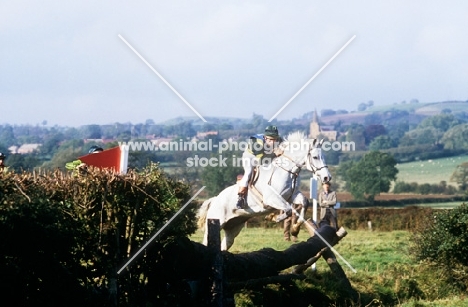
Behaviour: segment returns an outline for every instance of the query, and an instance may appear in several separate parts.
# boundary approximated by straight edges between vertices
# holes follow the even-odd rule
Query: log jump
[[[338,278],[340,285],[348,289],[351,294],[355,293],[345,274],[328,245],[334,246],[346,235],[346,231],[342,228],[338,231],[326,224],[319,228],[311,221],[306,221],[304,225],[312,236],[306,241],[294,244],[282,252],[269,248],[264,248],[257,251],[236,254],[220,250],[219,222],[215,220],[209,223],[210,238],[208,246],[191,241],[187,238],[180,239],[165,247],[163,257],[165,270],[170,269],[170,280],[184,280],[197,281],[198,287],[210,292],[209,297],[212,306],[234,306],[233,293],[249,285],[254,285],[281,282],[281,280],[299,278],[306,268],[322,257],[326,260],[332,271]],[[282,270],[294,267],[291,276],[279,275]],[[316,231],[320,235],[313,235]],[[329,243],[323,242],[322,238]]]

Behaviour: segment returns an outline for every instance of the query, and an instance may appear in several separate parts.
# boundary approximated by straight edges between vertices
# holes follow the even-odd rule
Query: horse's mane
[[[306,139],[306,135],[303,132],[299,131],[298,131],[290,133],[286,138],[285,141],[292,142],[299,142]]]

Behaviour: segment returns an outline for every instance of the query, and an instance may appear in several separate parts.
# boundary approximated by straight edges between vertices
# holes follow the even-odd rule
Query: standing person
[[[0,172],[3,172],[5,170],[5,166],[4,161],[6,157],[6,155],[0,152]]]
[[[300,230],[299,226],[295,232],[292,228],[298,221],[298,216],[293,212],[291,216],[288,217],[284,220],[283,227],[284,240],[287,241],[291,241],[296,242],[298,238],[297,239]],[[302,209],[302,204],[292,204],[293,208],[299,213]],[[307,210],[309,203],[307,199],[306,200],[304,215]]]
[[[242,156],[242,160],[244,171],[244,175],[238,182],[238,188],[239,186],[238,195],[237,208],[242,210],[246,201],[249,180],[253,171],[254,167],[263,163],[270,163],[273,159],[281,154],[277,147],[281,140],[276,126],[266,126],[264,134],[260,134],[250,137],[249,147],[245,150]]]
[[[328,222],[330,226],[335,227],[333,228],[338,229],[337,224],[337,216],[336,212],[335,207],[337,201],[336,192],[331,190],[331,182],[327,182],[322,185],[323,190],[319,195],[319,204],[321,209],[320,214],[320,222],[324,221]]]

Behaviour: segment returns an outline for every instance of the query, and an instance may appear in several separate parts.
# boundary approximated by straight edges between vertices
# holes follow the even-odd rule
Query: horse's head
[[[319,141],[315,138],[311,143],[311,148],[308,154],[306,162],[306,166],[308,170],[312,172],[319,177],[322,183],[325,183],[331,181],[332,177],[329,171],[323,155],[321,146],[322,146],[324,140],[323,139]]]
[[[289,134],[285,141],[280,146],[284,151],[284,155],[286,156],[295,163],[297,167],[301,168],[305,166],[310,171],[319,177],[322,182],[329,182],[332,177],[329,171],[322,153],[322,147],[323,140],[319,141],[316,139],[307,139],[303,132],[296,132]]]

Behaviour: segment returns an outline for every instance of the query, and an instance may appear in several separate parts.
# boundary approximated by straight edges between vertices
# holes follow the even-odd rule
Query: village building
[[[335,131],[333,126],[320,126],[318,118],[317,112],[315,109],[312,121],[310,124],[309,138],[319,138],[319,136],[325,137],[330,141],[336,141],[338,132],[336,130]]]
[[[27,154],[32,153],[35,151],[37,151],[42,144],[24,144],[20,146],[10,146],[8,149],[11,154]]]

